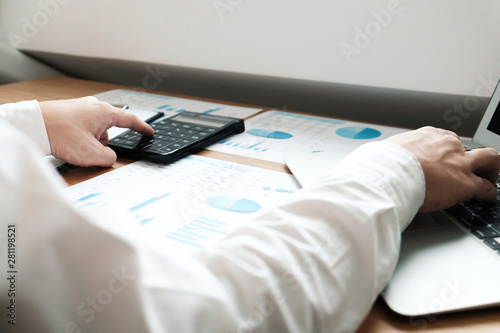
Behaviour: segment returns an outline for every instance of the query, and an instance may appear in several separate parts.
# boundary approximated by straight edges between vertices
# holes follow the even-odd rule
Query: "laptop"
[[[500,203],[494,208],[473,199],[463,204],[448,210],[422,214],[418,214],[402,235],[401,251],[397,266],[391,280],[382,293],[382,297],[392,310],[405,316],[420,316],[496,306],[500,306],[500,289],[498,285],[500,274]],[[482,119],[472,139],[462,142],[469,148],[492,147],[500,151],[500,89],[498,84]],[[311,175],[315,175],[332,167],[342,159],[341,153],[336,155],[309,156],[307,167],[303,166],[303,156],[286,156],[285,161],[302,186],[312,180]],[[318,164],[322,170],[310,170]],[[318,160],[312,162],[311,157]]]

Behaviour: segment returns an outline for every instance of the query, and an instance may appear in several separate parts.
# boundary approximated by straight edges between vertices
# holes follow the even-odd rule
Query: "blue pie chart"
[[[217,195],[206,198],[205,201],[209,206],[222,210],[230,212],[239,213],[253,213],[258,211],[263,207],[259,204],[251,200],[227,195]]]
[[[338,135],[345,138],[359,140],[373,139],[378,137],[381,136],[381,132],[375,129],[364,127],[345,127],[337,130],[336,133]]]
[[[294,136],[290,134],[285,132],[277,131],[271,131],[264,129],[252,129],[247,131],[248,134],[260,137],[276,139],[288,139],[292,137]]]

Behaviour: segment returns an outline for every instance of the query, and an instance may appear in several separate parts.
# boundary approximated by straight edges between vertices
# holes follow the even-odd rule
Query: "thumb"
[[[80,145],[73,150],[71,155],[66,153],[67,158],[66,161],[73,164],[85,167],[94,166],[107,167],[111,166],[116,162],[117,156],[115,152],[111,148],[104,146],[94,137],[90,136],[87,140],[82,140]]]
[[[89,163],[93,166],[108,167],[112,166],[116,161],[117,160],[117,156],[115,152],[110,148],[106,146],[100,145],[100,147],[98,147],[98,151],[94,155],[89,157]]]

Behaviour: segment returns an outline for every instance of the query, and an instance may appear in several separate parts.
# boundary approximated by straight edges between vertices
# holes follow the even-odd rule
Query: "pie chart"
[[[345,138],[359,140],[373,139],[379,137],[381,134],[381,132],[375,129],[364,127],[345,127],[337,130],[336,133],[338,135]]]
[[[230,212],[239,213],[253,213],[258,211],[263,207],[259,204],[251,200],[243,198],[233,196],[225,195],[217,195],[206,198],[205,201],[211,207]]]
[[[248,134],[260,137],[276,139],[288,139],[292,137],[294,136],[290,134],[285,132],[277,131],[271,131],[264,129],[252,129],[247,131]]]

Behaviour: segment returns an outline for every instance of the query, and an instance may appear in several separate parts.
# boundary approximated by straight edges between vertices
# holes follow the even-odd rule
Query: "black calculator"
[[[230,117],[186,111],[184,111],[170,117],[163,117],[151,123],[154,130],[154,136],[143,136],[135,131],[129,130],[113,138],[109,142],[109,146],[116,152],[118,156],[127,157],[138,159],[146,159],[165,163],[169,163],[186,155],[201,149],[219,141],[233,134],[245,131],[244,120]]]

